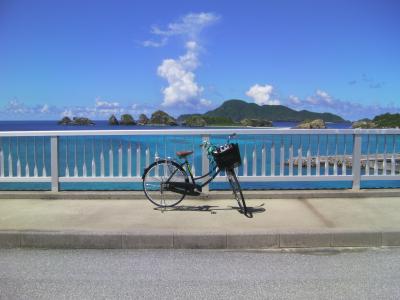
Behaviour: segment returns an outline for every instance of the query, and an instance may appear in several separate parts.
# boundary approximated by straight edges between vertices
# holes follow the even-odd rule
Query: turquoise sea
[[[72,173],[76,163],[79,168],[79,175],[83,175],[81,166],[86,162],[88,177],[92,173],[91,166],[93,156],[97,167],[95,175],[100,175],[100,153],[104,153],[105,173],[109,175],[109,149],[113,150],[114,166],[118,165],[117,149],[122,148],[122,175],[126,175],[128,171],[127,148],[131,147],[132,154],[131,169],[134,176],[137,168],[136,151],[140,147],[140,173],[146,165],[145,150],[150,151],[150,162],[153,161],[156,153],[161,157],[175,157],[174,153],[179,150],[196,150],[197,154],[190,159],[196,170],[201,170],[201,155],[197,148],[201,142],[201,138],[197,136],[102,136],[77,137],[59,137],[59,170],[60,176],[64,176],[67,168]],[[319,153],[323,155],[342,154],[351,154],[353,143],[351,136],[337,135],[332,136],[322,135],[316,136],[282,135],[242,135],[237,138],[243,158],[246,154],[248,162],[247,174],[251,175],[253,170],[252,159],[254,154],[257,161],[256,175],[261,175],[261,148],[265,146],[267,157],[266,167],[267,175],[271,175],[271,147],[275,144],[276,176],[279,171],[279,148],[282,142],[285,146],[285,159],[288,159],[288,148],[291,143],[294,147],[294,156],[296,156],[301,145],[303,157],[309,147],[313,156],[317,153],[319,143]],[[49,137],[25,137],[15,138],[1,137],[0,146],[6,158],[10,152],[12,157],[19,158],[23,167],[27,161],[30,167],[29,173],[32,174],[35,161],[40,175],[44,167],[50,174],[50,163],[49,156],[50,152]],[[63,126],[57,125],[56,121],[0,121],[0,131],[61,130],[97,130],[112,129],[116,130],[131,129],[154,129],[158,127],[134,126],[109,126],[106,121],[95,121],[96,125],[92,126]],[[264,183],[248,182],[241,184],[246,189],[302,189],[351,188],[351,182],[268,182]],[[61,183],[61,190],[141,190],[141,184],[134,183]],[[50,190],[50,184],[44,183],[0,183],[0,190]],[[367,138],[363,138],[362,145],[363,154],[383,151],[385,143],[382,136],[371,135]],[[378,188],[383,187],[400,187],[400,183],[396,181],[369,181],[362,183],[362,187]],[[400,142],[398,137],[388,136],[386,140],[386,149],[389,153],[400,150]],[[274,122],[274,127],[278,128],[287,127],[294,127],[297,123],[289,122]],[[350,123],[329,123],[327,128],[350,128]],[[211,139],[214,144],[223,144],[226,140],[226,136],[215,136]],[[227,187],[225,183],[213,183],[210,189],[223,189]],[[16,158],[12,170],[8,170],[8,164],[4,165],[4,174],[12,171],[16,172]],[[119,171],[115,167],[113,171],[115,176],[119,176]],[[239,170],[239,175],[244,175],[243,165]],[[294,175],[297,175],[297,167],[294,167]],[[288,165],[283,171],[288,174]],[[326,170],[321,165],[321,174]],[[328,171],[333,175],[333,166]],[[341,175],[342,171],[340,167],[337,172]],[[303,168],[303,174],[306,175],[306,168]],[[22,177],[26,169],[22,168]],[[317,171],[313,167],[312,175]],[[352,171],[347,169],[347,175]]]

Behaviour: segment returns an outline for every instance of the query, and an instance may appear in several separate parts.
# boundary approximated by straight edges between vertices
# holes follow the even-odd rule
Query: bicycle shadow
[[[219,211],[229,211],[233,210],[240,211],[240,208],[237,206],[231,206],[223,208],[224,207],[205,205],[196,206],[190,205],[177,205],[179,206],[169,207],[156,207],[153,209],[163,213],[166,212],[180,212],[184,211],[193,212],[208,212],[212,214],[216,214]],[[247,211],[252,214],[264,213],[267,210],[263,207],[266,203],[259,204],[261,205],[251,207],[247,207]]]

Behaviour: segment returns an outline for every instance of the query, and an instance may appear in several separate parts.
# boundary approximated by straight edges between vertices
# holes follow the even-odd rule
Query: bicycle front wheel
[[[236,175],[234,169],[227,169],[226,172],[227,177],[232,189],[235,198],[239,206],[240,212],[242,212],[245,216],[250,217],[252,217],[252,213],[248,212],[244,197],[238,180]]]
[[[187,187],[184,186],[179,188],[170,188],[176,183],[188,183],[189,181],[186,171],[178,164],[176,162],[167,160],[160,160],[155,162],[148,167],[143,175],[143,189],[146,196],[154,205],[161,207],[171,207],[176,205],[182,201],[186,195],[187,191]]]

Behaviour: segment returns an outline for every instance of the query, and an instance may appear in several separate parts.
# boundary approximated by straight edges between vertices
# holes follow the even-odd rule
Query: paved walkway
[[[147,200],[80,200],[0,199],[0,247],[111,248],[257,248],[302,247],[365,246],[400,246],[400,197],[347,198],[263,199],[252,199],[247,201],[248,205],[254,209],[254,217],[250,219],[245,217],[237,211],[233,200],[210,200],[206,199],[184,200],[178,207],[165,210],[157,209]]]

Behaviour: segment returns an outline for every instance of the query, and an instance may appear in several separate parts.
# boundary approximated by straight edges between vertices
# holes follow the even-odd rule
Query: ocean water
[[[195,150],[195,154],[189,160],[196,170],[201,170],[201,155],[197,148],[201,142],[201,138],[197,136],[92,136],[88,137],[59,137],[59,170],[60,176],[65,176],[66,171],[73,172],[75,164],[79,167],[79,176],[83,175],[81,165],[86,164],[88,177],[92,172],[91,166],[93,157],[97,168],[96,175],[100,175],[100,153],[104,154],[105,175],[110,173],[110,158],[108,154],[111,148],[113,152],[114,166],[118,165],[118,149],[122,148],[122,174],[126,175],[128,171],[127,148],[131,147],[132,154],[131,169],[135,176],[137,167],[136,152],[140,147],[140,176],[146,164],[145,150],[150,151],[150,162],[154,161],[154,156],[175,158],[175,152],[179,150]],[[303,158],[306,154],[309,147],[313,156],[318,150],[322,155],[331,155],[335,153],[348,154],[352,152],[353,142],[351,136],[340,135],[336,136],[319,135],[309,136],[242,135],[237,138],[242,156],[246,156],[248,161],[247,174],[253,174],[252,156],[256,158],[257,163],[256,174],[261,176],[261,149],[264,144],[267,152],[266,171],[267,175],[271,175],[271,147],[275,144],[275,175],[279,173],[279,148],[282,142],[285,146],[285,159],[288,159],[288,148],[291,143],[294,147],[294,156],[297,156],[298,150],[301,146]],[[23,167],[27,161],[32,175],[35,162],[40,176],[44,170],[50,174],[50,141],[48,137],[27,137],[13,138],[1,137],[0,146],[6,158],[10,152],[13,158],[19,158]],[[54,121],[0,121],[0,131],[53,130],[97,130],[112,129],[116,130],[131,129],[153,129],[158,127],[134,126],[111,126],[105,121],[95,121],[96,125],[92,126],[60,126]],[[302,189],[351,188],[351,181],[339,182],[243,182],[242,187],[246,189]],[[141,190],[141,183],[61,183],[61,190]],[[0,190],[49,190],[51,185],[47,183],[0,183]],[[383,152],[384,148],[383,138],[372,135],[367,139],[363,139],[362,148],[363,153]],[[362,187],[377,188],[385,187],[389,188],[400,187],[400,183],[396,181],[371,181],[362,183]],[[394,137],[388,137],[386,143],[388,152],[399,149],[400,141]],[[289,122],[274,122],[275,128],[294,127],[297,123]],[[329,123],[327,128],[350,128],[350,123]],[[216,144],[224,144],[227,136],[212,136],[211,141]],[[227,183],[211,183],[210,189],[228,189]],[[16,159],[14,159],[13,170],[9,170],[8,164],[4,164],[5,174],[12,171],[16,172]],[[238,171],[239,175],[244,175],[243,164]],[[289,170],[286,164],[283,172],[288,175]],[[113,174],[119,176],[118,170],[114,167]],[[328,173],[333,174],[333,167],[329,167]],[[294,166],[294,176],[299,170]],[[338,167],[339,176],[343,171]],[[325,170],[321,165],[321,175]],[[302,171],[306,176],[306,167]],[[313,167],[312,175],[317,171]],[[347,175],[352,171],[347,169]],[[22,167],[22,176],[25,171]]]

